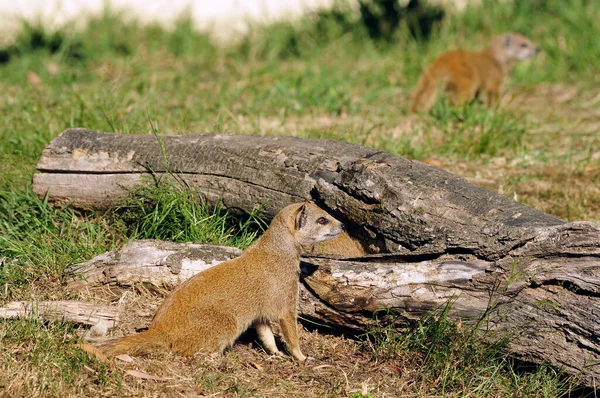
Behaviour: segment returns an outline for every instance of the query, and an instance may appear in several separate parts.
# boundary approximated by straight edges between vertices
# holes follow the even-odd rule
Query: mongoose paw
[[[296,358],[298,361],[300,366],[302,367],[304,366],[307,359],[307,357],[301,354],[299,355],[297,355]]]

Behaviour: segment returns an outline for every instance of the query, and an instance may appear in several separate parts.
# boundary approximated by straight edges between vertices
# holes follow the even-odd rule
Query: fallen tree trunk
[[[590,385],[600,372],[600,227],[589,222],[568,223],[468,183],[464,179],[426,165],[367,148],[331,141],[304,140],[289,137],[227,136],[215,134],[163,137],[163,145],[153,136],[114,135],[83,130],[68,130],[55,139],[45,150],[34,178],[34,191],[56,202],[69,202],[82,207],[107,208],[134,187],[152,181],[149,170],[159,179],[167,172],[203,193],[211,204],[221,199],[228,208],[251,209],[266,202],[267,217],[288,203],[310,198],[350,225],[352,232],[370,252],[383,253],[354,259],[308,258],[303,262],[302,315],[334,326],[364,330],[375,311],[387,308],[401,326],[453,300],[451,316],[473,321],[486,317],[482,327],[512,336],[510,348],[518,358],[562,366],[570,373],[580,373]],[[111,283],[122,283],[113,278]]]
[[[512,336],[510,347],[515,356],[528,361],[547,362],[565,369],[569,374],[581,374],[590,385],[600,374],[597,364],[599,342],[600,285],[598,259],[600,252],[596,246],[583,244],[591,235],[600,238],[600,229],[591,223],[571,223],[550,228],[543,234],[512,253],[510,257],[496,262],[480,260],[471,255],[444,255],[426,260],[398,254],[369,256],[352,260],[314,257],[304,258],[301,264],[301,280],[299,314],[304,318],[335,327],[364,332],[372,322],[374,312],[386,310],[377,318],[404,326],[432,311],[439,310],[452,300],[449,317],[462,319],[466,324],[484,321],[480,326],[494,333],[489,336]],[[188,277],[218,263],[231,255],[218,246],[213,250],[207,245],[146,240],[132,242],[117,251],[109,252],[71,268],[74,275],[68,285],[74,289],[111,285],[125,287],[141,283],[172,289]],[[560,257],[564,253],[569,253],[569,260]],[[527,265],[528,271],[523,274],[522,265]],[[569,272],[561,270],[567,265]]]
[[[105,335],[108,329],[114,328],[119,321],[119,311],[117,307],[95,305],[87,302],[70,300],[64,300],[62,301],[44,301],[38,302],[16,301],[8,303],[5,307],[0,307],[0,318],[32,318],[50,321],[65,321],[92,326],[87,336],[96,336]]]
[[[110,285],[121,286],[132,286],[137,283],[141,283],[164,287],[172,288],[197,273],[222,262],[237,257],[243,252],[239,249],[226,246],[190,243],[184,245],[167,241],[151,240],[132,241],[116,251],[104,253],[86,262],[71,266],[68,271],[73,277],[69,282],[69,287],[74,290],[86,287],[94,287]]]
[[[80,129],[70,129],[60,134],[44,150],[33,179],[33,189],[41,198],[47,194],[50,202],[70,203],[76,207],[106,209],[124,198],[133,188],[163,177],[166,172],[202,193],[211,204],[220,201],[227,207],[248,210],[265,205],[265,216],[270,217],[287,204],[307,199],[314,200],[348,223],[372,252],[378,251],[411,254],[440,254],[448,252],[470,253],[486,259],[497,259],[536,235],[536,228],[562,224],[561,220],[469,183],[461,178],[417,161],[413,161],[369,148],[329,140],[309,140],[287,137],[236,136],[210,134],[161,137],[162,142],[152,135],[126,135],[102,133]]]

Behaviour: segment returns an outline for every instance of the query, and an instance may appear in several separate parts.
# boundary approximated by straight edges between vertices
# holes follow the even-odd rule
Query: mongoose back
[[[524,36],[517,33],[507,33],[494,37],[488,47],[480,51],[457,50],[444,53],[426,67],[420,77],[412,95],[409,112],[428,112],[435,102],[439,88],[450,97],[451,103],[455,106],[461,106],[474,100],[481,92],[485,93],[488,107],[495,104],[498,98],[504,77],[516,61],[526,59],[535,55],[537,51],[537,46]]]
[[[232,344],[249,326],[254,326],[266,350],[273,354],[279,354],[269,322],[278,322],[289,351],[298,361],[303,362],[306,358],[300,350],[297,332],[297,310],[300,256],[304,249],[322,241],[336,237],[343,231],[343,225],[314,204],[307,202],[289,205],[276,214],[266,232],[239,257],[197,274],[180,285],[159,307],[148,330],[138,334],[112,340],[98,345],[109,357],[123,353],[142,354],[154,349],[168,350],[187,356],[202,352],[207,353],[221,352]]]

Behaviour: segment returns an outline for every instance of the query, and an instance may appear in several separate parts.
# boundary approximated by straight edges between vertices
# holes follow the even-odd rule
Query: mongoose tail
[[[147,354],[153,350],[158,349],[168,349],[168,345],[161,333],[154,329],[150,329],[140,333],[115,339],[101,343],[97,346],[109,357],[112,357],[123,354],[140,355]]]
[[[414,90],[408,110],[410,113],[421,112],[427,112],[432,108],[437,98],[438,91],[439,87],[444,85],[447,78],[447,74],[445,70],[436,68],[429,66],[420,76],[416,87]]]

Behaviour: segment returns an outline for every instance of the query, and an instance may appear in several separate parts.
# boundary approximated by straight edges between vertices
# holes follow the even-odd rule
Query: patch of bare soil
[[[122,392],[128,395],[144,395],[159,391],[174,396],[199,396],[235,397],[248,396],[277,397],[306,397],[347,396],[354,392],[373,393],[383,397],[395,397],[407,382],[406,378],[395,374],[401,371],[399,367],[371,362],[368,356],[358,350],[356,342],[343,338],[303,330],[300,335],[303,350],[314,358],[301,367],[289,357],[274,357],[267,354],[253,342],[238,343],[231,349],[219,356],[180,357],[173,354],[158,354],[145,358],[134,358],[130,363],[117,360],[116,371],[123,374]]]

